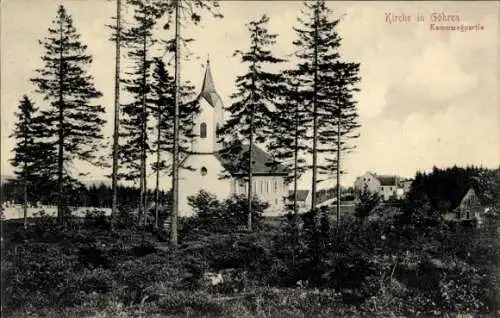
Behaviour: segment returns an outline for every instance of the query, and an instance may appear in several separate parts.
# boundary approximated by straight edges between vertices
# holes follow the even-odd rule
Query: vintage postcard
[[[500,313],[500,3],[493,1],[322,1],[128,0],[4,0],[0,2],[1,190],[2,286],[2,316],[11,317],[185,317],[189,316],[254,317],[494,317]]]

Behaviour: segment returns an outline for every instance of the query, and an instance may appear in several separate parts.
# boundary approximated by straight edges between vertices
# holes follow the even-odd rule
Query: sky
[[[345,156],[344,166],[346,173],[340,182],[349,187],[356,177],[367,171],[411,177],[418,171],[429,171],[433,166],[442,167],[471,164],[492,167],[500,166],[500,42],[500,3],[495,1],[479,2],[333,2],[327,2],[335,17],[342,17],[338,29],[341,38],[341,55],[343,59],[361,63],[359,91],[357,97],[361,128],[360,136],[354,143],[357,147],[355,151]],[[104,134],[110,139],[112,135],[114,92],[114,48],[107,25],[115,13],[115,2],[106,0],[4,0],[1,4],[1,175],[12,175],[13,170],[8,161],[12,156],[13,139],[9,138],[15,121],[14,113],[23,94],[28,94],[41,108],[45,107],[42,98],[36,94],[29,79],[35,75],[34,69],[41,66],[42,49],[38,43],[47,33],[47,29],[56,14],[57,6],[62,3],[73,17],[75,25],[94,60],[89,71],[94,77],[96,86],[104,95],[99,101],[106,109]],[[191,81],[199,91],[202,83],[205,61],[209,55],[215,85],[226,106],[230,105],[236,76],[245,72],[245,67],[233,54],[234,50],[247,48],[249,39],[245,24],[265,14],[270,17],[269,32],[279,34],[273,53],[278,56],[288,56],[296,50],[291,43],[297,37],[292,27],[297,25],[297,15],[304,5],[299,1],[220,1],[220,11],[225,17],[218,19],[203,13],[200,25],[186,25],[182,30],[183,34],[196,40],[190,44],[191,60],[182,64],[182,79]],[[78,171],[91,173],[88,178],[101,179],[110,172],[79,164],[74,166]],[[460,25],[473,26],[477,29],[464,32],[435,28]],[[301,178],[301,186],[306,187],[310,184],[310,173]],[[171,37],[170,31],[162,31],[165,37]],[[169,188],[166,178],[162,183]],[[129,8],[125,15],[132,13]]]

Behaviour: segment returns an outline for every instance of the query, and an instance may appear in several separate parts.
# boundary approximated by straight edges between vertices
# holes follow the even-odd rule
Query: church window
[[[216,137],[217,139],[221,136],[220,135],[219,131],[220,127],[218,122],[216,125]]]
[[[200,128],[200,138],[206,138],[207,136],[207,124],[205,123],[201,123]]]
[[[278,190],[278,182],[279,181],[275,180],[274,185],[275,192],[279,191]]]
[[[270,181],[266,182],[266,193],[269,193],[269,182]]]
[[[263,193],[263,185],[264,181],[261,181],[260,184],[260,193]]]
[[[201,171],[201,175],[204,176],[207,174],[207,168],[206,167],[202,167],[200,171]]]

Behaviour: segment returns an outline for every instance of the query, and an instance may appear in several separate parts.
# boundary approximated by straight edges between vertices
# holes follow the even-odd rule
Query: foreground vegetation
[[[345,218],[338,230],[328,215],[312,214],[279,218],[259,218],[253,233],[243,230],[245,213],[233,213],[232,224],[224,223],[231,219],[213,217],[220,206],[206,211],[202,218],[185,219],[181,224],[180,247],[172,250],[165,241],[169,234],[135,226],[135,221],[123,215],[121,227],[112,232],[107,219],[101,215],[90,216],[83,220],[73,220],[62,228],[51,218],[38,218],[25,232],[20,221],[5,221],[2,266],[4,315],[8,317],[39,316],[63,317],[78,316],[104,317],[115,316],[153,317],[158,316],[289,317],[367,316],[372,317],[469,314],[490,316],[497,314],[499,309],[498,267],[500,261],[497,225],[492,223],[479,230],[466,226],[454,227],[426,217],[411,223],[396,210],[380,209],[379,216],[361,224],[353,218]],[[240,228],[234,221],[239,219],[239,215],[243,216]],[[228,203],[227,208],[237,209],[237,205]]]

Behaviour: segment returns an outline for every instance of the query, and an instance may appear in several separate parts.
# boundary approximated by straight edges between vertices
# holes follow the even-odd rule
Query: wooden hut
[[[445,219],[449,220],[460,221],[481,221],[483,210],[484,210],[481,203],[479,198],[473,188],[470,188],[463,197],[457,207],[451,212],[445,215]]]

